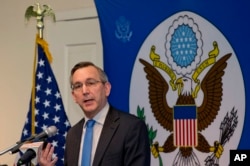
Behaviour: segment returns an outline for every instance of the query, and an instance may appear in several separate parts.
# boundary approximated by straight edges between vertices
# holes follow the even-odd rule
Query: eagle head
[[[185,77],[181,77],[177,79],[175,83],[178,90],[178,95],[180,95],[187,96],[192,95],[192,79],[188,77],[184,76]]]

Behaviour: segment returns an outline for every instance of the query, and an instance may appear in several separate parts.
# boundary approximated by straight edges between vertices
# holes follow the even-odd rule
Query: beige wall
[[[36,32],[36,23],[35,19],[30,20],[26,25],[25,23],[24,14],[27,7],[38,2],[42,5],[47,4],[53,8],[55,12],[60,12],[94,6],[93,0],[75,0],[71,1],[67,0],[43,0],[39,1],[27,0],[1,0],[0,11],[0,22],[1,20],[0,29],[0,81],[0,151],[4,150],[19,140],[28,109],[31,89],[31,84],[32,68],[34,56],[34,44]],[[0,157],[0,164],[5,164],[12,165],[16,156],[6,153]]]

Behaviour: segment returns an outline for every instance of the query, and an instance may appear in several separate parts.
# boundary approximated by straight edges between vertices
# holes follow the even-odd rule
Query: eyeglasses
[[[80,91],[82,89],[83,85],[84,85],[89,88],[93,88],[94,87],[99,83],[103,83],[104,82],[93,79],[88,79],[90,80],[86,80],[85,83],[78,82],[74,84],[71,85],[72,90],[76,91]]]

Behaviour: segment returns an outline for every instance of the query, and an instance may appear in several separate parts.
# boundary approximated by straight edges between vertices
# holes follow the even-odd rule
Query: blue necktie
[[[86,130],[84,140],[82,155],[82,159],[81,166],[91,166],[91,161],[92,145],[93,129],[93,127],[95,123],[95,121],[91,119],[92,120],[88,120],[86,124]]]

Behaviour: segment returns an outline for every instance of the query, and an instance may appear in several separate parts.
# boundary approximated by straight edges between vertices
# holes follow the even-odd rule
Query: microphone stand
[[[19,146],[19,145],[17,142],[15,145],[11,146],[8,148],[0,152],[0,156],[10,151],[12,151],[12,150],[17,148],[18,147],[21,147],[21,145]],[[18,149],[19,149],[20,148],[18,148]]]
[[[13,154],[19,151],[19,148],[25,143],[26,143],[30,142],[33,138],[34,140],[35,136],[32,136],[28,138],[20,141],[16,142],[17,143],[4,150],[0,152],[0,156],[10,151],[10,154]]]
[[[20,152],[19,148],[25,143],[30,141],[20,141],[15,144],[16,145],[11,146],[8,148],[0,152],[0,156],[8,152],[11,152],[9,153],[13,154],[17,152]],[[25,164],[25,166],[32,166],[31,163],[32,158],[28,163]]]

